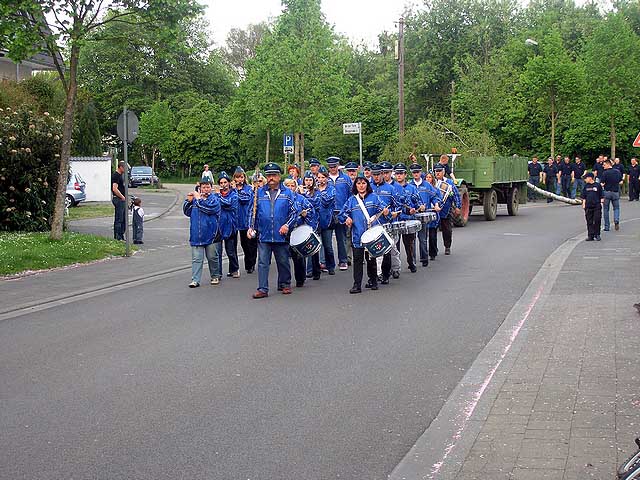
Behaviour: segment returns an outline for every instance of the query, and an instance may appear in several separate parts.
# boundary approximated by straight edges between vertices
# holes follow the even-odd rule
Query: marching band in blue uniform
[[[390,277],[399,278],[399,252],[401,240],[404,246],[410,271],[416,273],[416,234],[394,228],[416,219],[415,214],[431,212],[413,232],[417,232],[420,262],[424,266],[437,255],[437,227],[442,226],[446,254],[450,253],[451,239],[449,214],[460,205],[460,196],[453,180],[443,177],[442,166],[436,165],[438,183],[446,182],[450,189],[436,188],[431,171],[423,178],[422,166],[414,162],[408,169],[404,163],[368,163],[361,173],[354,174],[352,164],[348,175],[339,170],[340,158],[331,156],[327,160],[328,169],[312,158],[302,179],[296,175],[282,181],[282,168],[274,163],[268,163],[263,169],[267,182],[262,186],[246,184],[244,170],[239,166],[234,173],[235,186],[223,171],[218,178],[219,189],[212,193],[209,180],[203,181],[197,199],[191,193],[184,202],[183,212],[190,217],[193,273],[190,287],[199,286],[204,257],[209,260],[212,284],[218,285],[221,275],[221,261],[223,245],[229,258],[229,277],[240,277],[237,253],[237,232],[240,232],[247,273],[252,273],[256,259],[251,260],[250,242],[257,242],[258,262],[258,286],[253,298],[260,299],[269,296],[269,274],[272,254],[275,259],[278,272],[277,288],[284,294],[292,294],[290,258],[293,262],[296,287],[303,287],[306,278],[321,279],[320,249],[324,255],[324,267],[329,275],[334,275],[336,266],[344,271],[348,268],[346,233],[350,230],[350,243],[352,247],[353,283],[350,293],[354,294],[362,292],[363,266],[366,262],[368,280],[365,287],[376,291],[379,284],[388,285]],[[291,239],[292,231],[302,225],[316,238],[314,251],[307,250],[310,264]],[[371,227],[380,226],[379,231],[392,240],[385,251],[373,252],[369,241],[363,241],[363,233],[379,232]],[[338,250],[338,261],[336,265],[333,248],[334,232]],[[407,170],[414,178],[407,182]]]

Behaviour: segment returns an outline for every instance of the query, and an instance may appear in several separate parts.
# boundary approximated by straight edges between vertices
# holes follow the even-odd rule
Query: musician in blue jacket
[[[199,182],[199,192],[190,192],[183,204],[183,213],[190,218],[190,241],[192,257],[192,278],[189,287],[194,288],[199,287],[202,273],[204,258],[206,256],[212,281],[219,276],[219,266],[216,246],[213,242],[218,232],[218,223],[220,212],[220,201],[216,195],[211,194],[212,184],[207,180]]]
[[[397,204],[398,200],[397,191],[393,186],[386,182],[382,173],[382,164],[376,164],[372,166],[372,176],[373,180],[372,187],[373,191],[390,210],[390,217],[392,221],[401,213],[402,205]],[[381,279],[381,284],[385,285],[389,283],[389,278],[391,274],[392,256],[395,249],[395,244],[394,248],[389,252],[381,257],[376,257],[377,271]]]
[[[236,226],[239,234],[240,242],[244,255],[244,261],[245,271],[249,274],[254,273],[257,256],[257,238],[248,238],[247,233],[253,210],[254,191],[251,185],[247,184],[247,177],[245,172],[239,165],[235,171],[233,177],[238,198],[238,207],[236,221]]]
[[[224,247],[228,260],[228,272],[227,277],[240,278],[239,266],[237,252],[237,226],[238,196],[236,190],[231,187],[231,180],[227,173],[223,171],[219,174],[218,183],[219,186],[217,195],[220,199],[221,210],[219,224],[219,240],[217,244],[220,275],[212,281],[213,286],[219,283],[222,272],[222,251]]]
[[[396,210],[402,210],[405,204],[404,195],[404,189],[392,178],[393,166],[390,162],[381,162],[382,171],[384,179],[392,188],[395,193],[394,200],[396,206]],[[394,246],[391,252],[391,266],[392,276],[395,280],[400,277],[401,261],[399,249]]]
[[[318,169],[317,182],[318,191],[320,198],[319,225],[323,247],[325,266],[329,275],[335,275],[335,268],[336,266],[332,238],[335,225],[335,201],[336,191],[330,179],[326,167],[322,166]]]
[[[292,192],[281,184],[282,171],[279,165],[270,162],[264,168],[267,184],[259,189],[257,199],[257,207],[254,228],[249,228],[248,235],[253,236],[258,230],[258,287],[252,298],[259,299],[268,297],[268,280],[272,253],[275,258],[278,271],[278,288],[285,294],[291,294],[291,276],[287,238],[288,232],[292,229],[297,217],[296,202]]]
[[[307,171],[304,176],[303,181],[303,194],[312,205],[317,218],[315,229],[316,233],[321,236],[320,218],[321,206],[321,197],[317,187],[317,182],[311,171]],[[321,276],[320,257],[320,253],[318,252],[310,257],[307,264],[307,278],[313,278],[313,280],[319,280]],[[331,211],[329,211],[328,215],[329,223],[332,216],[333,207],[331,207]],[[331,232],[329,232],[329,239],[331,236]]]
[[[440,212],[440,222],[444,245],[445,247],[445,255],[451,255],[452,234],[453,222],[451,217],[451,213],[458,214],[461,207],[461,199],[457,188],[453,180],[444,177],[444,168],[438,165],[434,168],[437,186],[439,189],[439,185],[442,181],[448,183],[450,187],[450,193],[447,197],[442,199],[442,208]]]
[[[286,178],[283,183],[293,194],[296,204],[296,219],[294,223],[294,229],[299,226],[306,225],[310,226],[314,231],[317,227],[318,222],[317,215],[312,204],[305,196],[298,192],[299,186],[294,178]],[[303,287],[306,279],[306,273],[305,258],[296,251],[290,247],[289,252],[294,264],[294,275],[296,282],[296,287]]]
[[[353,273],[354,283],[349,292],[353,294],[361,293],[361,286],[363,275],[363,263],[366,259],[367,266],[368,284],[372,290],[377,290],[377,271],[375,258],[370,256],[365,250],[361,243],[362,234],[372,226],[379,225],[381,221],[376,217],[381,214],[387,216],[390,211],[373,191],[369,182],[365,177],[357,177],[352,188],[352,194],[343,207],[338,217],[340,221],[351,227],[353,250]]]
[[[339,171],[340,158],[336,157],[330,157],[326,159],[329,172],[329,176],[335,188],[335,208],[334,212],[336,215],[339,213],[349,197],[352,186],[352,180],[343,172]],[[338,221],[335,226],[335,233],[338,252],[338,265],[340,270],[348,270],[348,261],[346,237],[346,226]]]
[[[416,188],[420,197],[420,211],[431,210],[439,211],[440,207],[438,202],[439,196],[437,191],[434,186],[430,183],[423,179],[422,172],[422,168],[419,164],[415,163],[410,166],[413,178],[411,182]],[[420,261],[423,267],[427,267],[429,255],[428,240],[428,235],[429,227],[428,223],[423,223],[421,229],[418,233],[419,248],[420,254]]]
[[[407,169],[406,165],[402,163],[397,163],[394,168],[395,174],[395,179],[397,183],[403,190],[404,203],[399,219],[403,221],[415,219],[414,214],[418,211],[424,211],[426,208],[421,206],[421,198],[415,186],[411,183],[407,182],[406,178],[407,174]],[[415,247],[416,233],[402,233],[402,239],[408,263],[409,270],[414,274],[417,270],[415,264]],[[400,241],[399,240],[397,246],[398,252],[400,249]]]

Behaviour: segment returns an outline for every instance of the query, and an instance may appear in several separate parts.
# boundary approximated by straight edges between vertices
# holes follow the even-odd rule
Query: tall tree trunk
[[[305,168],[304,146],[304,132],[300,132],[300,147],[299,154],[300,162],[301,176],[304,176]]]
[[[270,141],[270,130],[268,129],[266,133],[266,144],[265,159],[265,163],[269,163],[269,159]]]
[[[66,100],[63,124],[62,147],[60,157],[59,168],[54,209],[51,227],[50,238],[53,240],[61,240],[63,232],[66,188],[68,182],[69,166],[69,160],[71,148],[77,93],[77,74],[79,54],[80,49],[77,41],[71,40],[71,47],[67,89],[66,94]]]
[[[613,113],[610,117],[610,129],[611,151],[611,160],[615,159],[616,155],[616,136],[615,119]]]
[[[451,128],[453,129],[455,125],[455,112],[454,107],[455,85],[455,80],[451,80],[451,93],[450,106]]]
[[[556,110],[555,97],[553,94],[551,97],[551,157],[555,159],[555,137],[556,117]]]

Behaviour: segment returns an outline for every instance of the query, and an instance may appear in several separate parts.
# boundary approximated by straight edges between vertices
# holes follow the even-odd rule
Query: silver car
[[[78,205],[81,201],[86,201],[86,195],[85,191],[86,187],[86,184],[82,177],[77,173],[72,173],[69,181],[66,188],[66,193],[65,202],[66,206],[70,207],[74,207]]]

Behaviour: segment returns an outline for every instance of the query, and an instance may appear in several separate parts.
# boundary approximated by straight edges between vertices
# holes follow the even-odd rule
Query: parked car
[[[70,207],[74,207],[78,205],[81,201],[86,201],[86,183],[80,175],[80,174],[72,172],[71,176],[66,188],[66,194],[65,201],[66,205]]]
[[[135,166],[130,169],[129,178],[129,187],[136,187],[142,185],[158,185],[158,177],[154,173],[151,167],[145,166]]]

